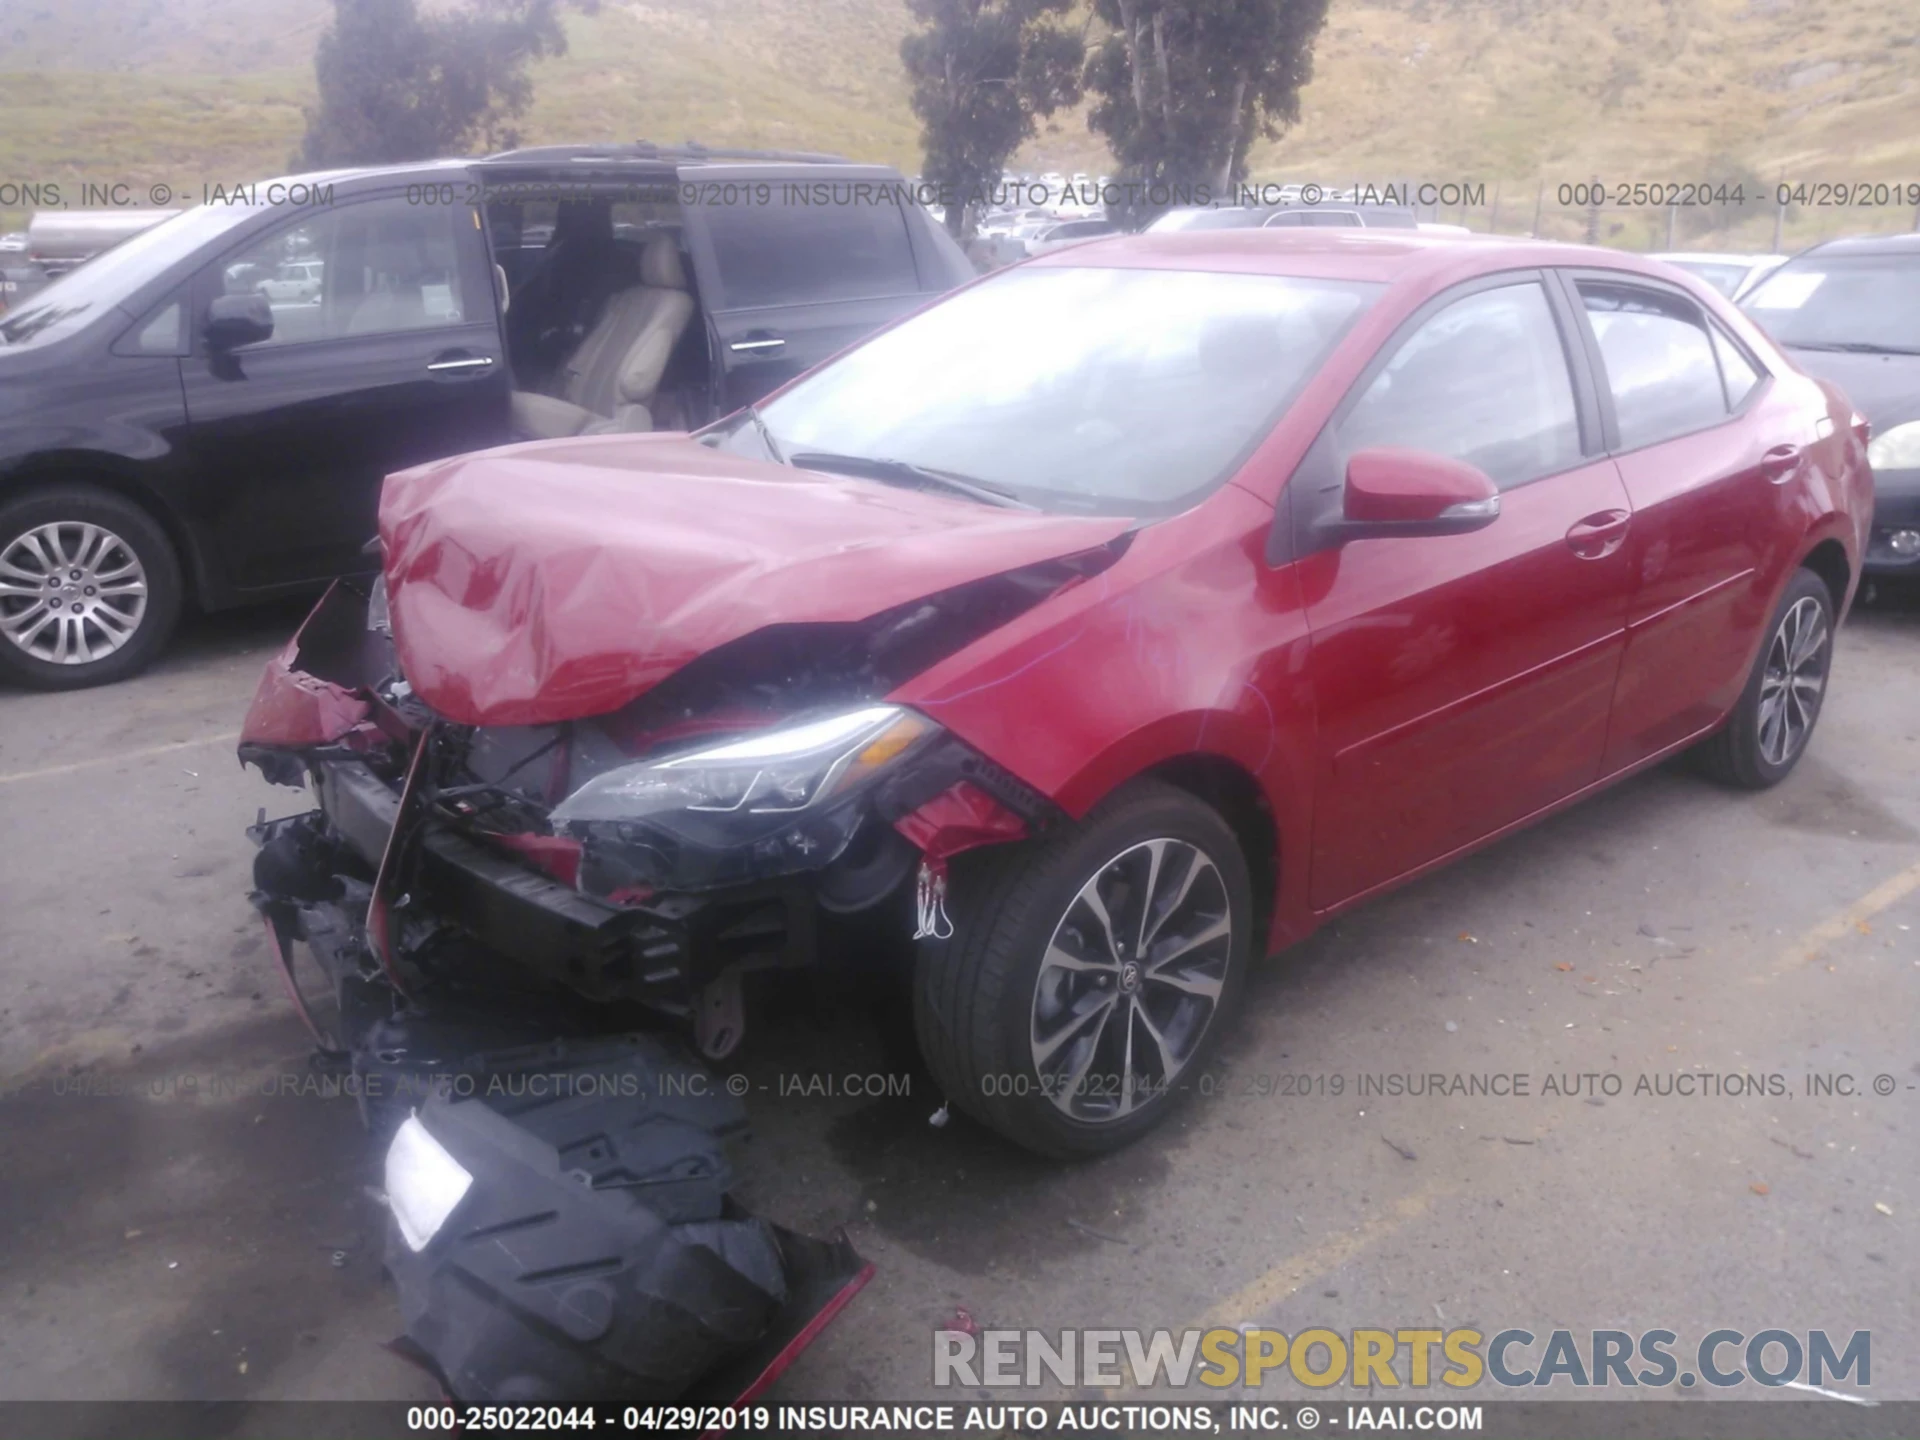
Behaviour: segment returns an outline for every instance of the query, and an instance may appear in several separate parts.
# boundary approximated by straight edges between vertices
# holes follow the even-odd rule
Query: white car
[[[1118,226],[1103,218],[1066,220],[1043,227],[1025,239],[1025,254],[1030,257],[1082,241],[1118,233]]]
[[[1262,224],[1270,211],[1248,207],[1226,207],[1196,206],[1171,209],[1160,215],[1147,226],[1145,233],[1163,233],[1179,231],[1230,228],[1256,228]]]
[[[980,239],[993,240],[1007,237],[1023,226],[1032,228],[1051,222],[1054,218],[1048,211],[1037,209],[997,212],[984,218],[975,233]]]
[[[311,303],[320,300],[325,262],[316,259],[283,263],[273,276],[261,281],[258,288],[272,303]]]
[[[1730,299],[1737,299],[1749,292],[1764,278],[1790,257],[1779,254],[1754,254],[1715,252],[1662,252],[1650,256],[1695,274]]]

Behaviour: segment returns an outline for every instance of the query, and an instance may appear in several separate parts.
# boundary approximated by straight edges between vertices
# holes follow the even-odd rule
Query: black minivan
[[[973,276],[965,256],[891,169],[816,155],[637,145],[541,148],[490,157],[304,176],[221,192],[79,267],[0,318],[0,680],[50,690],[122,679],[159,653],[185,602],[212,610],[265,599],[366,567],[382,477],[412,464],[510,441],[622,430],[691,429],[754,400],[862,336]]]

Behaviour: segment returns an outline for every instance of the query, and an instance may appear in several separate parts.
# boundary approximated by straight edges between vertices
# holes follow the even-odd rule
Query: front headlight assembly
[[[825,867],[844,851],[863,815],[862,795],[910,753],[941,733],[934,723],[903,706],[875,705],[773,727],[606,771],[583,784],[551,811],[553,831],[584,841],[581,889],[607,896],[634,887],[690,889],[768,878]]]

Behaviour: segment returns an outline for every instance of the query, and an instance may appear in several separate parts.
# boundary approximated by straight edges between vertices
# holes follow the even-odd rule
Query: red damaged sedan
[[[338,584],[264,678],[240,750],[275,780],[312,783],[320,810],[258,827],[257,895],[284,957],[304,938],[367,1047],[424,1054],[436,1005],[485,1002],[518,1020],[630,1002],[676,1019],[709,1057],[740,1043],[756,970],[833,960],[846,935],[898,934],[924,1060],[951,1102],[1022,1145],[1051,1154],[1097,1153],[1139,1136],[1179,1101],[1228,1023],[1249,965],[1343,909],[1687,747],[1736,787],[1779,781],[1809,744],[1871,518],[1865,427],[1838,392],[1801,374],[1737,309],[1666,268],[1601,249],[1359,232],[1223,232],[1121,238],[1066,250],[971,285],[703,433],[566,439],[494,450],[393,475],[382,502],[383,581]]]

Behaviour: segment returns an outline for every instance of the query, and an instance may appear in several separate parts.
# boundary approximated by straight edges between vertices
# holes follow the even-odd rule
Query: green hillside
[[[1771,189],[1778,180],[1920,180],[1920,10],[1852,0],[1336,0],[1295,131],[1254,151],[1257,175],[1326,181],[1469,180],[1485,185],[1485,203],[1462,218],[1479,227],[1587,234],[1631,244],[1665,242],[1665,212],[1608,213],[1598,219],[1558,202],[1561,183],[1744,179],[1762,205],[1675,215],[1675,242],[1772,243]],[[311,87],[310,53],[331,9],[319,0],[0,0],[0,181],[126,181],[189,193],[204,181],[277,173],[297,144]],[[570,54],[539,66],[526,141],[639,137],[828,149],[917,169],[917,137],[896,52],[909,21],[903,0],[607,0],[596,14],[569,18]],[[1103,171],[1108,159],[1079,116],[1061,116],[1020,157],[1023,168]],[[1916,212],[1904,203],[1883,209],[1803,209],[1787,217],[1789,243],[1844,229],[1911,228]]]

